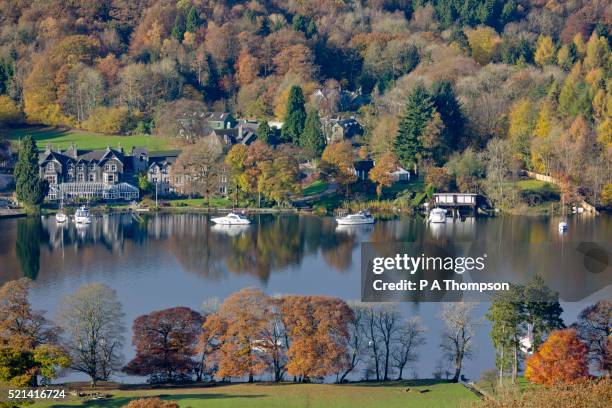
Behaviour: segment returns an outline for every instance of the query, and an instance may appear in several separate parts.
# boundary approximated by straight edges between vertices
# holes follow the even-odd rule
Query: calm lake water
[[[503,253],[514,259],[500,276],[514,275],[512,279],[525,280],[535,271],[545,275],[549,283],[563,293],[579,287],[582,301],[562,303],[566,323],[571,324],[582,308],[601,299],[612,298],[612,285],[601,285],[603,275],[610,277],[610,267],[601,273],[589,273],[579,268],[569,276],[556,279],[549,263],[571,246],[570,242],[612,243],[612,217],[603,215],[598,217],[577,216],[569,218],[569,232],[563,236],[558,235],[556,218],[512,217],[484,218],[452,222],[432,229],[419,216],[379,222],[373,226],[338,228],[333,218],[290,215],[253,215],[254,224],[243,228],[213,226],[206,214],[148,215],[139,220],[125,214],[99,217],[92,225],[78,228],[71,224],[58,227],[53,218],[0,220],[0,284],[26,275],[36,281],[31,299],[36,309],[47,310],[47,316],[53,318],[61,298],[86,283],[102,282],[116,289],[125,309],[127,327],[139,315],[168,307],[187,306],[198,310],[205,300],[215,297],[222,299],[243,287],[258,287],[269,294],[323,294],[354,300],[360,298],[360,242],[373,242],[384,248],[387,242],[422,242],[438,244],[479,241],[489,253]],[[407,315],[418,315],[427,330],[427,344],[421,348],[419,361],[408,371],[410,376],[430,377],[439,360],[439,343],[443,325],[439,318],[441,304],[428,302],[400,303],[401,310]],[[481,372],[494,366],[494,351],[488,336],[489,326],[485,320],[476,333],[476,346],[473,358],[464,364],[467,378],[477,378]],[[133,353],[129,330],[126,334],[125,356],[131,358]],[[484,316],[489,304],[483,301],[476,309],[477,316]],[[81,379],[77,374],[70,374],[67,379]],[[124,382],[134,378],[119,377]]]

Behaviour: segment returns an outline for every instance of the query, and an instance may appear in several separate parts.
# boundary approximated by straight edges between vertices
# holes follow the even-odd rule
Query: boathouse
[[[434,193],[434,202],[436,207],[447,208],[452,210],[455,215],[455,211],[459,212],[463,209],[470,209],[475,215],[476,213],[478,205],[482,202],[482,198],[479,194],[471,193]]]

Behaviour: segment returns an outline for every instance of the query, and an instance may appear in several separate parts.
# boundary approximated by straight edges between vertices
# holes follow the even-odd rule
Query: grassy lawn
[[[423,380],[417,380],[384,384],[376,383],[362,383],[338,385],[330,384],[237,384],[203,388],[193,388],[126,391],[108,391],[114,398],[104,401],[92,401],[88,402],[74,401],[67,403],[35,403],[34,408],[79,406],[88,407],[120,407],[136,397],[147,397],[159,396],[163,399],[177,401],[181,407],[192,407],[221,408],[230,407],[261,408],[322,407],[339,408],[374,407],[449,408],[466,406],[477,399],[475,395],[461,385]],[[421,394],[418,390],[429,390]]]
[[[546,187],[547,183],[549,185],[551,184],[546,182],[534,179],[523,179],[525,180],[520,180],[515,184],[522,190],[539,190]],[[557,187],[553,185],[553,189],[557,189]]]
[[[27,135],[31,135],[35,138],[39,149],[44,149],[48,143],[55,148],[65,149],[69,147],[71,143],[75,143],[79,149],[102,149],[108,146],[116,148],[120,145],[126,150],[130,150],[133,147],[145,147],[151,151],[158,151],[172,149],[168,140],[160,137],[143,135],[135,136],[124,136],[108,135],[79,130],[62,129],[53,127],[22,127],[9,129],[8,134],[8,139],[16,145],[19,139]]]
[[[207,200],[203,198],[188,198],[186,199],[178,199],[174,200],[166,201],[171,207],[207,207]],[[227,198],[217,197],[210,197],[210,207],[229,208],[233,206],[233,201]]]
[[[303,188],[302,192],[304,196],[306,196],[318,194],[326,190],[329,184],[321,180],[316,180],[304,188]]]

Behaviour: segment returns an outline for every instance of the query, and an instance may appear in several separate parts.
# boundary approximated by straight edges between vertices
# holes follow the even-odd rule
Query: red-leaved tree
[[[133,324],[133,335],[132,342],[136,348],[136,357],[130,361],[124,369],[128,374],[149,376],[153,382],[171,382],[183,379],[191,375],[194,363],[192,359],[196,352],[195,348],[202,326],[202,317],[198,312],[186,307],[176,307],[150,313],[136,318]]]
[[[548,385],[553,385],[561,383],[571,383],[588,377],[588,350],[585,344],[578,339],[575,329],[566,329],[551,332],[548,338],[534,354],[526,360],[526,364],[525,377],[533,383]]]

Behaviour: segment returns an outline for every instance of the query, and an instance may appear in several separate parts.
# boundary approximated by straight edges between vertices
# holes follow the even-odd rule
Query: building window
[[[80,173],[77,176],[77,181],[81,182],[84,181],[84,174]]]
[[[51,171],[50,172],[54,170],[54,168],[53,163],[48,163],[47,166],[47,171]]]
[[[114,176],[112,174],[108,174],[107,177],[107,182],[114,182]]]
[[[111,167],[111,171],[115,171],[117,170],[117,166],[114,164],[112,164]]]
[[[88,176],[88,180],[92,182],[95,181],[95,174],[89,174]]]

